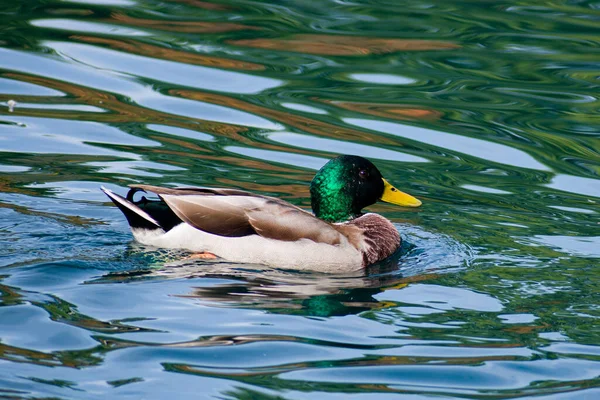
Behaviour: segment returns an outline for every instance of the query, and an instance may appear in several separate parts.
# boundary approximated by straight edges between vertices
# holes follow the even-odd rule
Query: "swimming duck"
[[[418,207],[422,203],[417,199],[400,191],[387,182],[376,167],[367,159],[357,156],[343,155],[329,161],[318,172],[310,184],[311,204],[314,215],[283,200],[234,189],[197,188],[193,187],[167,188],[148,185],[133,185],[125,198],[103,187],[104,192],[124,214],[137,241],[158,247],[185,249],[205,255],[213,255],[233,262],[256,263],[282,268],[307,269],[325,272],[346,272],[360,269],[384,259],[393,254],[400,246],[401,238],[393,224],[383,216],[373,213],[362,214],[363,209],[379,200],[401,206]],[[158,200],[150,200],[143,196],[135,202],[133,196],[140,191],[157,193]]]

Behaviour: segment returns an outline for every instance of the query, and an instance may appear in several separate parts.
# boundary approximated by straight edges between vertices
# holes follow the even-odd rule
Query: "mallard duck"
[[[311,204],[314,215],[283,200],[234,189],[197,188],[193,187],[167,188],[148,185],[133,185],[125,198],[105,188],[104,192],[125,215],[136,240],[145,244],[166,248],[178,248],[216,256],[232,262],[256,263],[281,268],[307,269],[325,272],[346,272],[360,269],[384,259],[393,254],[401,244],[400,235],[392,223],[382,216],[374,213],[362,213],[363,209],[379,200],[401,206],[418,207],[422,203],[417,199],[400,191],[387,182],[376,167],[367,159],[357,156],[343,155],[331,160],[320,169],[310,184]],[[135,202],[133,196],[140,191],[157,193],[158,200],[150,200],[143,196]]]

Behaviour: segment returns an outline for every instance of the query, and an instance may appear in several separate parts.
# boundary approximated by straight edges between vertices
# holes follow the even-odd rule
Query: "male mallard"
[[[233,189],[191,188],[165,188],[147,185],[133,185],[125,198],[102,187],[104,192],[125,215],[138,242],[159,247],[178,248],[215,255],[229,261],[265,264],[275,267],[316,270],[326,272],[342,272],[360,269],[392,255],[400,246],[401,238],[393,224],[382,216],[372,213],[362,214],[362,209],[380,200],[402,206],[417,207],[422,204],[419,200],[395,188],[382,178],[380,171],[369,161],[361,157],[344,155],[331,160],[319,170],[310,185],[311,203],[314,215],[283,200]],[[160,200],[149,200],[144,196],[138,202],[132,199],[137,191],[151,191],[159,196]]]

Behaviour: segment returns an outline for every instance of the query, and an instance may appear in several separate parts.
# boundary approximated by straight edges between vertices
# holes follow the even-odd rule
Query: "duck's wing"
[[[342,241],[342,234],[331,225],[317,218],[313,215],[283,200],[233,189],[193,188],[163,188],[146,185],[135,185],[134,187],[156,193],[181,220],[198,229],[209,233],[224,236],[237,237],[255,234],[268,238],[285,241],[294,241],[302,239],[308,239],[319,243],[338,244]]]

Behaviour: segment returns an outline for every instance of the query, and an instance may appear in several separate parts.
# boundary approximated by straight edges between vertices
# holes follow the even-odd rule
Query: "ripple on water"
[[[135,29],[112,24],[93,22],[87,22],[68,19],[52,18],[54,19],[43,19],[31,20],[30,23],[34,26],[45,28],[70,31],[101,34],[103,35],[122,36],[131,36],[136,37],[147,36],[151,36],[150,33]]]
[[[403,225],[397,225],[403,238],[402,251],[404,255],[399,261],[399,271],[404,275],[415,275],[427,273],[440,273],[452,271],[469,266],[475,257],[474,251],[467,245],[458,241],[447,235],[428,231],[416,225],[401,224]]]
[[[532,242],[537,243],[559,250],[564,253],[580,257],[600,258],[600,236],[567,236],[536,235],[526,239]]]
[[[236,154],[261,160],[266,160],[278,163],[315,170],[319,169],[328,162],[328,159],[324,158],[288,152],[269,150],[259,149],[251,147],[227,146],[223,150]]]
[[[414,79],[398,75],[384,74],[362,73],[353,73],[348,76],[352,79],[361,82],[372,83],[386,85],[406,85],[418,82]]]
[[[117,151],[104,147],[92,145],[99,144],[138,146],[160,146],[158,142],[131,135],[117,128],[104,124],[86,121],[78,121],[47,118],[39,118],[16,116],[3,116],[3,121],[9,121],[13,124],[0,124],[0,131],[3,135],[3,139],[0,143],[0,151],[12,152],[50,154],[99,155],[118,156],[131,159],[140,159],[139,155],[134,153]]]
[[[409,125],[405,125],[389,122],[374,120],[351,118],[345,118],[344,121],[349,124],[368,129],[386,133],[402,137],[442,148],[446,150],[451,150],[463,154],[469,157],[477,157],[481,159],[523,168],[527,168],[544,171],[549,171],[549,168],[528,154],[522,151],[509,146],[489,141],[445,132],[440,132],[429,129]]]
[[[113,50],[105,49],[90,45],[61,42],[47,41],[45,45],[55,50],[64,57],[75,61],[91,68],[111,71],[162,82],[205,90],[230,93],[254,94],[281,86],[284,82],[280,80],[251,75],[240,72],[187,64],[178,62],[161,60]],[[143,69],[138,68],[139,65],[145,65]]]
[[[378,147],[346,141],[323,138],[286,132],[273,132],[266,135],[270,140],[290,146],[320,151],[326,151],[339,154],[359,154],[367,158],[405,162],[428,162],[427,159],[398,151],[389,150],[384,148]]]
[[[552,178],[551,182],[547,186],[551,188],[576,194],[598,198],[600,198],[600,179],[594,179],[564,174],[558,174]]]
[[[42,86],[30,83],[12,79],[0,78],[0,93],[6,94],[19,95],[41,96],[54,97],[58,97],[65,96],[65,93],[52,89]]]

